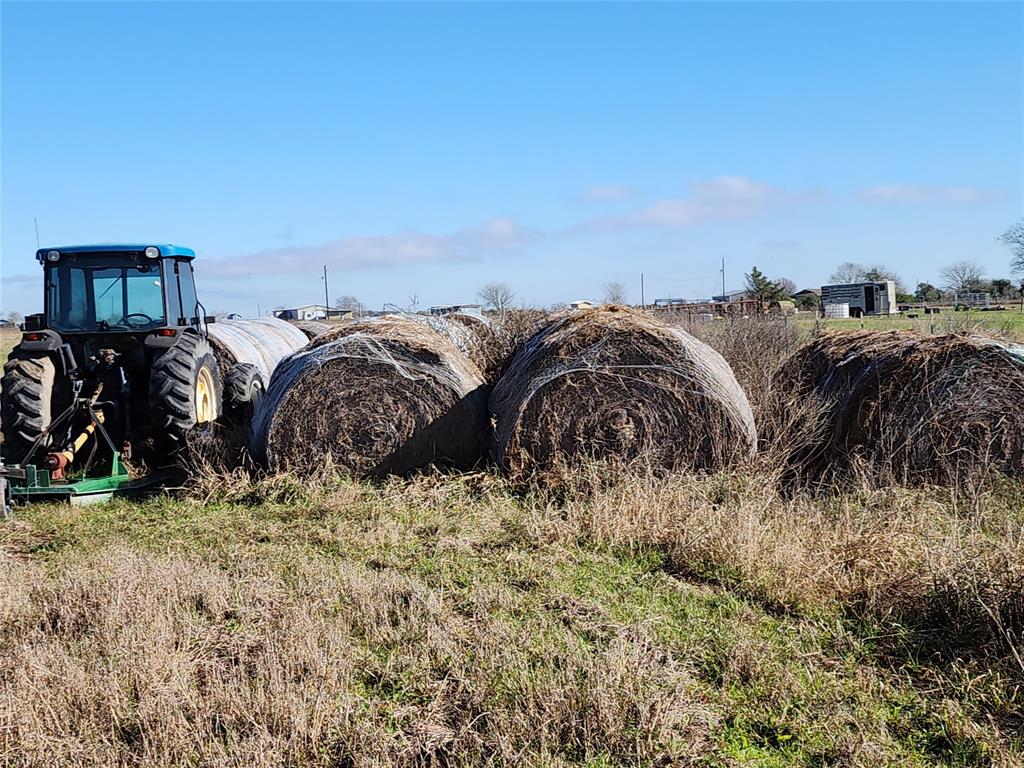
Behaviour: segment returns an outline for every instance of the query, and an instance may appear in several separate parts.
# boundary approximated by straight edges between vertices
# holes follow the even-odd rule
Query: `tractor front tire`
[[[198,426],[211,424],[221,415],[223,388],[219,367],[212,348],[207,340],[193,333],[184,333],[154,362],[150,375],[150,399],[153,429],[157,444],[170,453],[184,446],[188,434]]]
[[[257,368],[249,363],[235,363],[228,371],[225,384],[225,400],[226,410],[233,422],[247,426],[251,423],[251,418],[265,391],[265,384]]]
[[[2,403],[0,407],[0,419],[2,423],[3,441],[0,452],[8,463],[22,463],[31,447],[51,423],[51,406],[56,374],[56,367],[50,355],[22,352],[16,349],[11,354],[4,368],[2,380]],[[45,451],[48,445],[45,440],[38,450]]]

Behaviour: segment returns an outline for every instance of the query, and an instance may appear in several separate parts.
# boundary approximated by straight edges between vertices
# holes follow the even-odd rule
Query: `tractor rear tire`
[[[252,416],[260,401],[265,391],[265,384],[257,368],[249,363],[235,363],[228,371],[225,384],[225,402],[226,410],[233,422],[247,426],[251,423]]]
[[[158,445],[168,452],[176,451],[184,445],[188,435],[195,427],[211,423],[221,416],[223,388],[220,370],[212,348],[207,340],[193,333],[184,333],[154,362],[150,375],[150,401],[154,436]]]
[[[57,368],[49,354],[36,354],[14,350],[4,367],[2,382],[2,403],[0,407],[0,419],[2,423],[3,441],[0,452],[7,463],[21,463],[35,442],[51,423],[51,406]],[[45,451],[48,446],[48,440],[40,444],[40,451]]]

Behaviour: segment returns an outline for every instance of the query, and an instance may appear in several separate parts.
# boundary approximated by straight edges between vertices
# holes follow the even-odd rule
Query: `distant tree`
[[[861,264],[853,262],[842,262],[831,275],[830,280],[834,283],[843,284],[861,282],[865,280],[866,267]]]
[[[549,311],[554,312],[563,311],[569,309],[569,304],[565,302],[556,302],[549,307]]]
[[[365,311],[365,307],[355,296],[342,296],[336,299],[335,306],[338,309],[351,311],[355,317],[361,316]]]
[[[797,297],[791,296],[795,301],[798,308],[802,310],[815,310],[819,308],[820,304],[820,296],[814,293],[810,293]]]
[[[785,299],[786,295],[778,285],[769,279],[754,265],[750,274],[745,275],[745,283],[747,291],[752,297],[761,301],[773,301]]]
[[[627,298],[625,286],[621,282],[615,281],[604,284],[604,295],[603,301],[607,304],[622,304],[626,303]]]
[[[864,280],[868,281],[877,282],[888,280],[892,280],[895,284],[897,293],[906,293],[906,288],[900,275],[882,264],[876,264],[868,267],[864,270]]]
[[[1016,292],[1016,288],[1010,279],[998,278],[989,281],[989,288],[993,298],[1012,298]]]
[[[922,302],[932,301],[936,301],[942,298],[943,292],[930,283],[923,282],[918,284],[914,296],[915,300]]]
[[[1016,274],[1024,274],[1024,218],[1022,218],[1008,228],[999,238],[1011,251],[1011,270]]]
[[[11,323],[15,325],[19,324],[23,321],[23,317],[20,312],[15,311],[11,311],[6,314],[6,320]]]
[[[964,260],[954,263],[942,269],[940,275],[944,281],[944,286],[950,291],[958,293],[974,292],[984,287],[985,277],[983,268],[974,262]]]
[[[488,283],[480,288],[477,295],[485,304],[489,308],[499,313],[503,314],[511,308],[515,300],[515,293],[506,283]]]
[[[774,281],[775,284],[786,297],[792,297],[798,290],[797,286],[795,282],[785,277],[780,277]]]

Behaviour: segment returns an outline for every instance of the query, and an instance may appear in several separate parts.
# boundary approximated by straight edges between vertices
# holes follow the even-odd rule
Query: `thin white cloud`
[[[636,194],[636,188],[627,185],[613,184],[603,184],[599,185],[593,185],[586,188],[581,192],[580,197],[583,201],[590,202],[614,202],[626,200],[633,198]]]
[[[497,218],[480,225],[442,234],[416,232],[348,237],[319,244],[273,248],[243,255],[205,259],[199,267],[204,278],[235,278],[251,276],[308,273],[327,265],[328,269],[375,269],[430,263],[474,262],[490,256],[512,255],[548,238],[598,230],[657,228],[683,228],[709,222],[735,221],[760,216],[770,211],[821,200],[826,194],[819,190],[793,190],[738,176],[721,176],[691,184],[687,196],[661,199],[626,214],[591,218],[557,230],[538,230],[525,228],[511,219]],[[611,193],[610,188],[603,191],[606,201],[623,192]]]
[[[524,229],[512,220],[499,218],[491,220],[480,226],[440,235],[415,232],[373,236],[354,236],[316,245],[275,248],[240,256],[206,259],[201,266],[203,277],[235,277],[309,272],[325,264],[330,269],[360,269],[383,268],[422,263],[476,261],[488,256],[516,252],[537,237],[537,233]]]
[[[931,202],[974,203],[990,199],[995,195],[992,191],[969,186],[947,186],[902,184],[873,185],[861,190],[859,196],[864,201],[875,203],[924,203]]]
[[[771,185],[741,176],[721,176],[691,184],[687,196],[657,200],[644,208],[622,216],[599,217],[575,226],[572,230],[627,228],[649,226],[673,228],[683,228],[708,222],[741,220],[756,217],[771,210],[821,200],[826,194],[818,189],[793,190]]]

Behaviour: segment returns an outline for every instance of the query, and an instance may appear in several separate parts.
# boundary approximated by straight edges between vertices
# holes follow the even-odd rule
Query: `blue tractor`
[[[4,366],[2,385],[2,474],[16,497],[59,496],[75,499],[106,498],[113,492],[129,490],[152,479],[159,468],[171,465],[190,432],[216,421],[224,409],[225,374],[206,331],[211,319],[197,297],[193,271],[194,250],[167,244],[142,245],[91,245],[40,249],[35,256],[44,269],[44,313],[26,318],[21,339]],[[264,383],[249,365],[231,370],[230,390],[238,401],[256,397]]]

